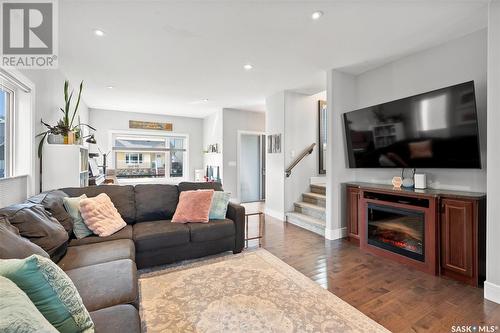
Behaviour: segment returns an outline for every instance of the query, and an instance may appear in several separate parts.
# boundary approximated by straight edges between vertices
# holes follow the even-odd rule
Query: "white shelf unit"
[[[387,123],[374,126],[372,128],[373,135],[374,139],[374,143],[376,148],[383,148],[403,139],[404,139],[404,128],[401,122],[395,123]]]
[[[56,189],[67,187],[79,187],[88,186],[89,177],[88,164],[88,148],[78,145],[50,144],[46,143],[43,148],[42,167],[42,191],[46,191]]]

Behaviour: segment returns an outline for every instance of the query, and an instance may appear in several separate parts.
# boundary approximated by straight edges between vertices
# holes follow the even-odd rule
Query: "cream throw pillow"
[[[80,202],[80,212],[86,226],[100,237],[106,237],[111,235],[125,227],[126,223],[118,212],[108,195],[104,193],[102,193],[95,197],[83,199]]]

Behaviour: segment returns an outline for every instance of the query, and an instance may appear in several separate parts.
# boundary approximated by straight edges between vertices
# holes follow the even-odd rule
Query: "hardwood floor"
[[[359,248],[344,240],[329,241],[311,232],[266,216],[264,230],[263,247],[296,269],[393,332],[452,332],[452,325],[493,325],[498,333],[500,324],[500,305],[483,299],[483,289],[475,288],[450,280],[434,276],[402,266],[389,260],[362,253]],[[257,231],[257,220],[250,219],[250,234]],[[256,247],[256,241],[250,241],[249,248]],[[258,205],[252,209],[260,209]]]

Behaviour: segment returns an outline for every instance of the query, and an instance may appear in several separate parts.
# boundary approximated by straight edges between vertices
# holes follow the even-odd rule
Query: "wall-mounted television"
[[[452,86],[397,100],[345,113],[344,118],[349,168],[470,168],[477,169],[481,168],[481,157],[479,144],[478,121],[475,96],[474,82],[470,81]]]

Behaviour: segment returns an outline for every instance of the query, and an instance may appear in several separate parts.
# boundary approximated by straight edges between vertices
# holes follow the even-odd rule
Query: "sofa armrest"
[[[229,203],[226,215],[226,217],[234,222],[235,226],[235,247],[233,251],[234,253],[238,253],[242,251],[244,247],[245,231],[245,209],[243,206],[233,203]]]

